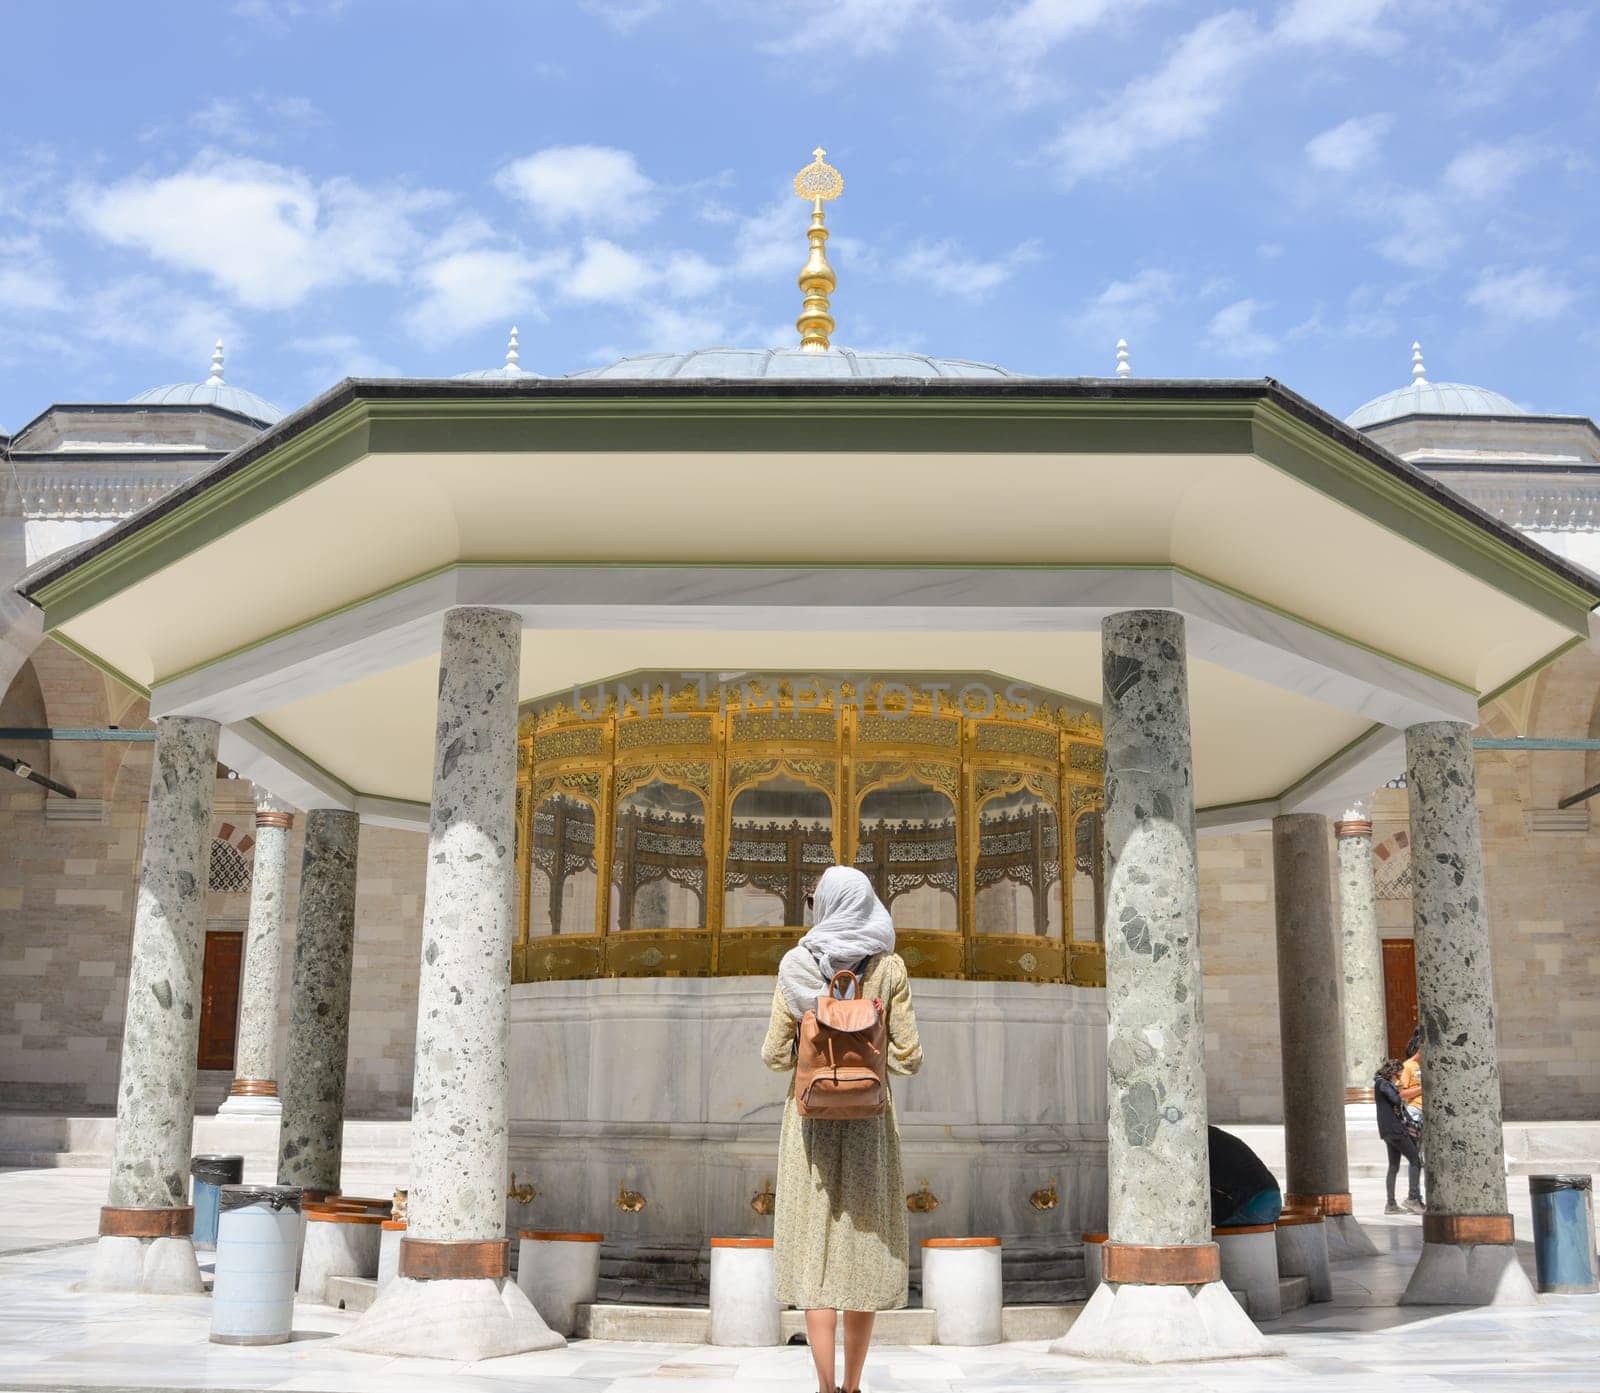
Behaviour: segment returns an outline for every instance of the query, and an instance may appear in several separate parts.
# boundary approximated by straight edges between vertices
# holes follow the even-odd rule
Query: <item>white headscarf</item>
[[[875,894],[869,878],[854,868],[833,865],[822,874],[813,893],[814,925],[780,963],[779,980],[792,1014],[799,1020],[840,968],[851,968],[866,958],[895,950],[895,933],[891,915]]]

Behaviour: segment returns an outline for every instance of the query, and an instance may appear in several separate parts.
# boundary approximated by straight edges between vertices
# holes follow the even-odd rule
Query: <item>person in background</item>
[[[1400,1061],[1391,1059],[1381,1066],[1374,1079],[1377,1126],[1388,1153],[1385,1215],[1425,1212],[1421,1189],[1421,1156],[1417,1141],[1408,1123],[1399,1083],[1402,1067]],[[1408,1162],[1408,1195],[1403,1205],[1396,1203],[1395,1187],[1401,1157]]]

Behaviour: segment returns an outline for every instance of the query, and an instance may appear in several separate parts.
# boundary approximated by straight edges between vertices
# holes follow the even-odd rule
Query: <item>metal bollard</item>
[[[219,1191],[222,1186],[239,1184],[243,1178],[244,1159],[242,1155],[226,1154],[204,1154],[193,1156],[191,1163],[194,1221],[193,1243],[197,1250],[213,1250],[217,1245]]]
[[[215,1343],[249,1345],[284,1343],[289,1340],[292,1328],[302,1192],[299,1187],[230,1185],[221,1190],[210,1338]]]
[[[1591,1176],[1583,1175],[1530,1175],[1529,1182],[1534,1227],[1536,1283],[1538,1291],[1565,1294],[1595,1293],[1600,1290],[1596,1269],[1596,1247]]]

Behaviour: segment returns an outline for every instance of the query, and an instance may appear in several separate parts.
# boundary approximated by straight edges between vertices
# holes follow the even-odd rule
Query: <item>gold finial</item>
[[[820,145],[813,152],[814,160],[795,176],[794,186],[797,197],[812,200],[813,208],[808,235],[810,253],[797,281],[804,294],[803,310],[796,323],[801,335],[801,351],[811,353],[822,353],[828,351],[835,322],[830,313],[829,296],[836,287],[836,277],[826,258],[825,245],[829,235],[825,225],[823,202],[838,198],[843,190],[844,182],[839,172],[822,160],[826,152]]]

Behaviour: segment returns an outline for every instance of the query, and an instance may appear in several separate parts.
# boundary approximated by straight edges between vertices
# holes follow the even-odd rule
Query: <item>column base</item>
[[[1507,1243],[1424,1242],[1420,1259],[1401,1298],[1401,1305],[1529,1306],[1538,1304],[1531,1282],[1518,1261],[1514,1245]]]
[[[230,1094],[219,1106],[217,1116],[266,1118],[275,1120],[280,1118],[282,1111],[281,1100],[274,1095]]]
[[[564,1347],[565,1338],[549,1329],[525,1293],[509,1278],[448,1278],[423,1281],[398,1275],[382,1290],[352,1330],[335,1342],[345,1349],[392,1356],[433,1358],[461,1362]]]
[[[1269,1356],[1281,1353],[1268,1343],[1221,1280],[1198,1286],[1167,1285],[1101,1284],[1066,1334],[1050,1346],[1050,1352],[1088,1359],[1153,1364]]]
[[[1376,1256],[1379,1250],[1357,1221],[1353,1214],[1325,1215],[1326,1237],[1330,1261],[1354,1258]]]
[[[98,1239],[88,1275],[76,1288],[80,1291],[186,1295],[203,1294],[204,1290],[192,1239],[188,1234],[154,1237],[103,1234]]]

